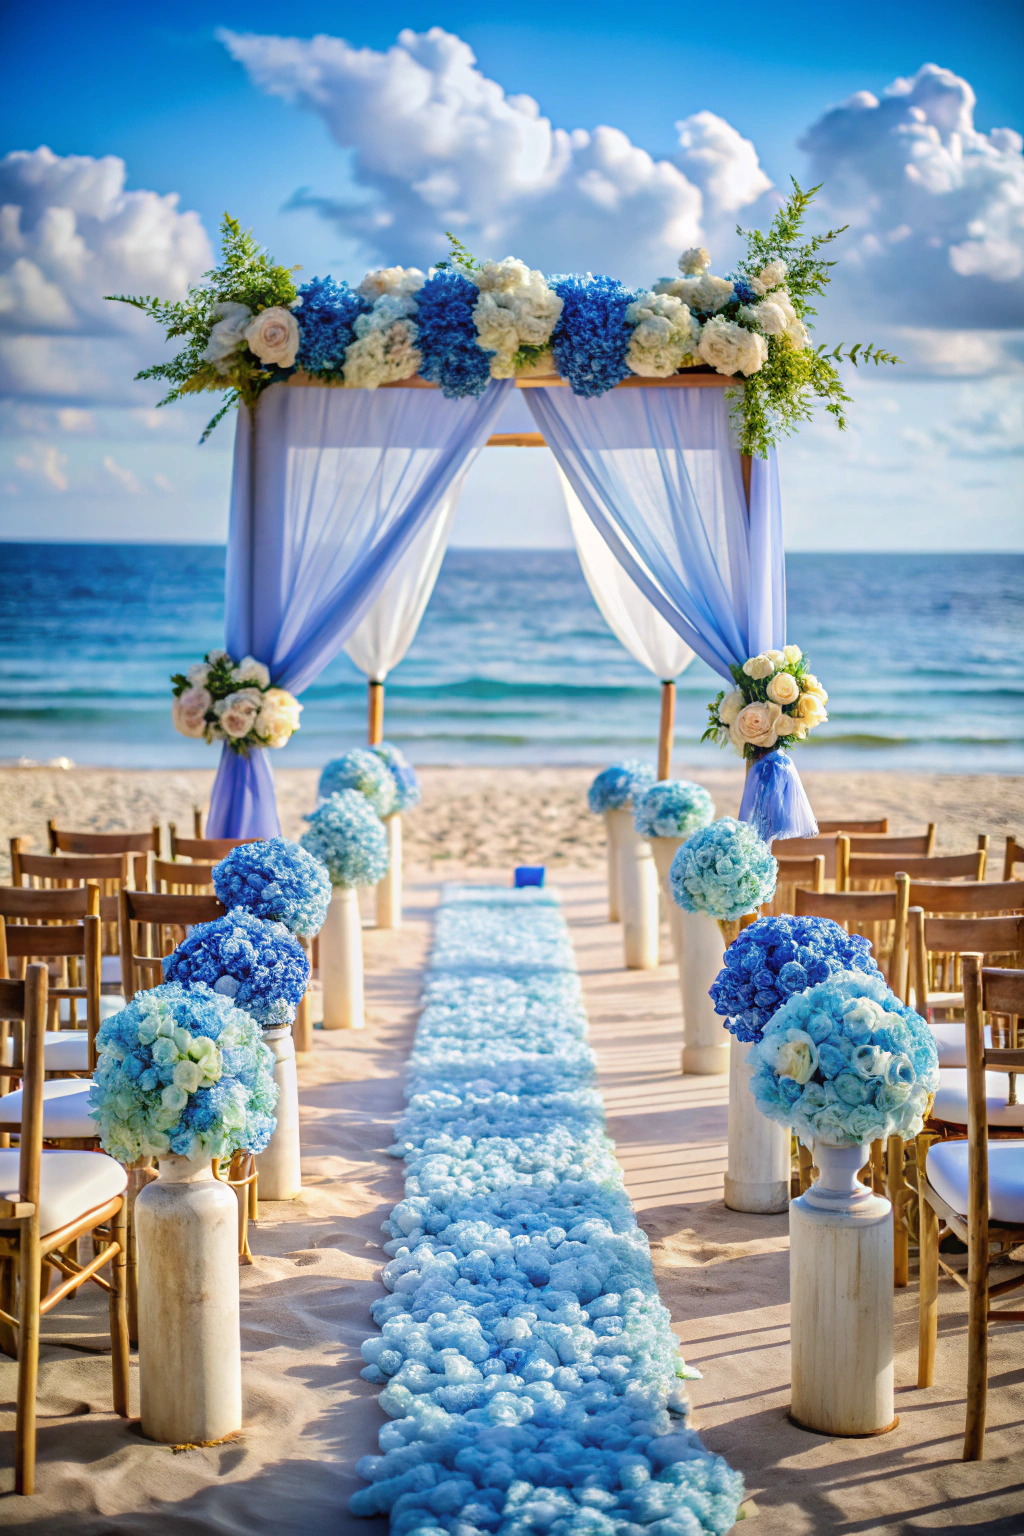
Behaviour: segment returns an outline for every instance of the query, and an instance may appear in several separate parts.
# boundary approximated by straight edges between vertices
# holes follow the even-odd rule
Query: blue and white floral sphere
[[[253,1018],[227,998],[203,985],[164,984],[136,994],[126,1008],[102,1022],[97,1035],[98,1062],[89,1095],[90,1115],[96,1121],[103,1150],[124,1164],[144,1156],[229,1157],[235,1150],[264,1151],[277,1124],[273,1115],[279,1093],[273,1078],[274,1058]]]
[[[879,973],[869,941],[859,934],[848,934],[838,923],[820,917],[766,916],[741,931],[725,952],[723,967],[709,991],[717,1014],[725,1016],[725,1027],[742,1042],[757,1042],[776,1010],[792,996],[844,970],[875,974]]]
[[[212,870],[215,892],[229,911],[244,907],[258,918],[283,924],[292,933],[309,938],[318,932],[325,920],[331,896],[331,883],[322,864],[296,842],[281,837],[243,844],[233,850]]]
[[[588,791],[588,807],[594,814],[602,814],[609,810],[630,808],[655,782],[655,771],[651,766],[638,760],[626,760],[621,763],[610,766],[597,775]]]
[[[695,833],[677,851],[670,869],[671,894],[677,905],[685,911],[705,913],[720,921],[731,921],[754,910],[774,896],[778,865],[766,844],[749,824],[725,817]]]
[[[267,1028],[293,1023],[297,1005],[306,991],[310,970],[309,960],[299,942],[281,923],[262,921],[242,906],[217,919],[194,927],[174,952],[163,960],[164,980],[190,986],[200,983],[225,996]]]
[[[382,822],[367,799],[354,789],[344,789],[331,795],[308,817],[309,827],[301,839],[302,846],[325,865],[332,885],[348,888],[377,884],[387,872],[389,861],[387,834]]]
[[[709,792],[703,786],[687,781],[663,780],[652,785],[634,805],[634,824],[637,832],[644,837],[688,838],[695,832],[711,823],[715,814],[715,807]]]
[[[394,810],[401,813],[413,809],[421,803],[421,786],[415,769],[399,748],[391,743],[381,742],[368,749],[386,764],[394,780],[395,794]]]
[[[317,791],[320,800],[326,800],[334,793],[346,790],[354,790],[363,795],[379,818],[391,814],[396,808],[397,794],[394,777],[385,761],[370,748],[355,748],[324,766]]]
[[[759,1110],[768,1117],[792,1128],[807,1146],[816,1141],[839,1147],[856,1146],[895,1134],[907,1141],[920,1133],[929,1098],[939,1085],[937,1050],[931,1030],[919,1015],[902,1004],[880,976],[856,972],[845,972],[793,996],[777,1011],[746,1058],[756,1069],[750,1086]]]

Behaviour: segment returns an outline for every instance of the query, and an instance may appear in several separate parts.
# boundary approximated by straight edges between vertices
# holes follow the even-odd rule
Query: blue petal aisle
[[[390,1512],[392,1536],[527,1536],[621,1536],[646,1530],[667,1536],[728,1532],[743,1496],[743,1479],[686,1428],[685,1366],[657,1293],[646,1235],[639,1229],[607,1136],[574,954],[558,899],[550,890],[452,886],[444,891],[410,1069],[409,1100],[392,1153],[406,1160],[405,1197],[385,1224],[388,1294],[371,1308],[380,1331],[363,1344],[364,1378],[382,1384],[380,1403],[391,1420],[380,1431],[381,1455],[361,1458],[356,1471],[370,1483],[350,1501],[358,1516]]]

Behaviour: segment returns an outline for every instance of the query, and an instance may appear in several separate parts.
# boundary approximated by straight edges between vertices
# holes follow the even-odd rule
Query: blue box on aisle
[[[515,869],[514,876],[514,888],[520,888],[532,886],[543,887],[545,882],[545,866],[520,866]]]

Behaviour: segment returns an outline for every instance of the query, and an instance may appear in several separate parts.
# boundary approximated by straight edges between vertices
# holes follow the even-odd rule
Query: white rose
[[[206,728],[206,714],[212,704],[212,697],[206,689],[200,686],[192,686],[174,700],[172,706],[172,717],[175,728],[182,734],[189,737],[198,738],[203,736]]]
[[[745,674],[755,680],[761,680],[771,676],[775,670],[775,664],[767,653],[761,653],[756,656],[748,659],[743,665],[742,669]]]
[[[214,665],[220,662],[225,662],[231,660],[229,653],[221,649],[215,649],[207,652],[207,660],[210,665]]]
[[[420,269],[395,266],[369,272],[356,289],[357,293],[366,300],[372,303],[383,296],[410,296],[418,291],[426,281],[425,275]]]
[[[771,1045],[766,1040],[762,1049],[762,1059],[775,1070],[779,1076],[789,1078],[800,1084],[806,1084],[813,1076],[818,1064],[818,1054],[816,1045],[810,1035],[798,1029],[788,1029],[784,1039],[778,1040],[771,1036]]]
[[[280,306],[272,306],[257,314],[245,328],[245,340],[250,349],[262,362],[288,369],[294,365],[300,339],[298,325],[294,315],[288,310]]]
[[[800,688],[795,678],[787,672],[781,672],[773,676],[767,685],[766,691],[769,698],[778,704],[784,706],[795,703],[800,695]]]
[[[187,669],[187,676],[190,683],[197,687],[204,687],[209,677],[210,667],[208,663],[204,662],[194,664]]]
[[[704,247],[696,247],[685,250],[679,258],[678,265],[681,272],[686,275],[702,275],[710,265],[711,258],[709,253]]]
[[[220,317],[213,327],[207,344],[201,355],[202,360],[212,362],[219,373],[226,373],[230,366],[230,359],[243,344],[245,329],[251,317],[251,310],[243,304],[227,301],[214,305],[214,313]]]
[[[263,698],[262,692],[254,687],[234,692],[223,699],[217,701],[214,708],[221,727],[227,736],[233,739],[241,739],[248,735],[259,713]]]
[[[776,668],[780,668],[785,665],[786,659],[784,651],[777,649],[769,649],[762,653],[771,659]]]
[[[794,663],[799,662],[802,658],[802,652],[801,648],[794,644],[788,644],[783,648],[783,653],[788,663]]]
[[[740,373],[748,377],[760,370],[768,358],[767,344],[763,336],[721,316],[715,316],[704,325],[698,350],[701,359],[712,366],[718,373],[729,376]]]
[[[735,689],[724,696],[718,712],[720,722],[725,726],[731,726],[744,706],[744,695],[740,690]]]
[[[263,695],[263,704],[255,724],[256,734],[272,748],[282,748],[299,727],[299,715],[303,707],[294,696],[285,690],[272,688]]]
[[[745,706],[739,713],[730,727],[730,741],[741,750],[746,745],[769,748],[775,745],[777,737],[776,723],[782,714],[780,706],[772,702],[755,701]]]
[[[232,670],[231,675],[233,681],[241,683],[252,682],[262,689],[270,688],[270,673],[268,668],[250,655],[246,655]]]

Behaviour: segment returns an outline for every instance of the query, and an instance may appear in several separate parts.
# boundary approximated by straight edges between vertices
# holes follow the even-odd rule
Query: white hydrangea
[[[693,311],[708,314],[716,314],[730,302],[735,292],[733,282],[705,272],[700,274],[672,279],[661,279],[653,286],[656,294],[666,294],[680,299]]]
[[[563,301],[548,285],[544,275],[516,258],[508,257],[499,262],[492,261],[464,274],[480,289],[480,295],[473,309],[478,346],[493,353],[490,370],[493,378],[513,377],[515,353],[523,346],[546,346],[561,313]]]
[[[788,267],[785,261],[777,260],[768,264],[754,276],[746,279],[747,284],[756,295],[762,296],[782,284],[788,274]]]
[[[686,275],[700,275],[708,270],[712,258],[706,248],[700,247],[693,247],[684,251],[679,258],[678,263],[679,270]]]
[[[356,288],[356,292],[365,300],[372,303],[384,296],[410,297],[422,287],[426,280],[426,276],[420,269],[397,266],[370,271]]]
[[[343,372],[346,387],[373,389],[381,384],[395,382],[416,375],[422,363],[422,355],[417,346],[418,328],[410,318],[398,318],[385,326],[368,324],[346,350]],[[356,322],[357,332],[361,321],[371,322],[372,315],[359,317]]]
[[[740,308],[737,315],[747,324],[753,326],[763,334],[787,338],[795,348],[802,349],[808,345],[810,338],[806,327],[794,310],[790,296],[785,288],[778,288],[771,292],[770,296],[755,305],[747,305]]]
[[[681,366],[696,364],[700,330],[699,324],[685,303],[675,296],[645,292],[629,305],[625,314],[626,321],[634,326],[626,354],[627,365],[634,374],[646,377],[667,377],[678,371]]]
[[[763,336],[721,316],[714,316],[704,325],[698,349],[701,360],[714,368],[718,373],[729,376],[740,373],[748,377],[761,369],[768,357],[767,344]]]

